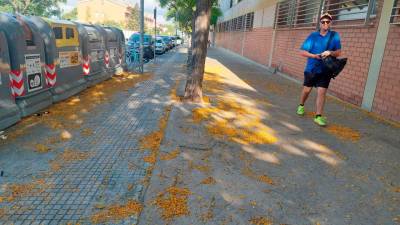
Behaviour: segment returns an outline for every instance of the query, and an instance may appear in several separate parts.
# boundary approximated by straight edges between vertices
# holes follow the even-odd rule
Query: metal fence
[[[319,24],[319,18],[322,12],[327,12],[331,14],[333,18],[334,26],[360,26],[371,25],[371,18],[375,17],[376,5],[376,0],[285,0],[277,3],[275,19],[275,28],[280,29],[290,29],[313,28],[318,28]]]
[[[395,24],[400,25],[400,0],[399,2],[398,0],[394,2],[394,7],[393,5],[392,13],[390,21],[391,24]]]

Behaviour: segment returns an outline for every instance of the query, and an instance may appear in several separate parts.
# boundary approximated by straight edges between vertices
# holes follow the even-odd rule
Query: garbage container
[[[11,71],[10,70],[9,52],[8,47],[6,36],[4,32],[0,30],[0,66],[0,82],[0,131],[14,124],[20,120],[20,114],[19,110],[11,93],[10,84],[10,79],[9,75]]]
[[[113,30],[113,32],[117,34],[118,48],[118,64],[116,67],[116,74],[120,74],[121,73],[125,70],[125,71],[127,70],[126,57],[125,38],[123,31],[115,27],[108,27]]]
[[[0,14],[0,30],[4,32],[6,38],[8,43],[8,48],[10,60],[10,68],[11,94],[15,97],[15,101],[20,110],[22,116],[26,116],[41,110],[51,105],[52,103],[52,99],[50,91],[51,87],[46,84],[45,72],[43,67],[45,55],[43,42],[38,29],[27,17],[20,15]]]
[[[116,33],[109,27],[104,27],[98,26],[99,30],[100,29],[101,33],[105,39],[105,43],[106,49],[104,57],[104,63],[106,66],[108,73],[110,77],[114,75],[116,71],[116,69],[119,65],[119,61],[118,48],[119,48],[118,39],[117,33]]]
[[[96,84],[109,78],[108,73],[105,67],[104,61],[105,43],[105,39],[102,37],[101,32],[96,26],[88,24],[79,23],[75,23],[77,26],[79,34],[81,46],[82,46],[82,65],[83,73],[87,81],[89,86]]]
[[[53,87],[51,90],[54,102],[58,102],[78,93],[87,88],[87,83],[82,72],[81,51],[81,46],[79,40],[79,35],[77,25],[69,21],[46,19],[34,16],[30,18],[40,29],[42,37],[45,41],[46,53],[46,64],[48,69],[48,73],[55,72],[54,75],[56,78],[53,83]]]

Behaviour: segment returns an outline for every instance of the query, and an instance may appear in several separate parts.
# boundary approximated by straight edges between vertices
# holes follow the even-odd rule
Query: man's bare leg
[[[303,89],[301,94],[300,103],[302,105],[304,105],[306,101],[308,98],[308,97],[312,90],[312,87],[309,87],[303,86]]]
[[[316,115],[322,115],[324,107],[326,97],[327,89],[327,88],[318,87],[317,89],[317,93],[316,108]]]

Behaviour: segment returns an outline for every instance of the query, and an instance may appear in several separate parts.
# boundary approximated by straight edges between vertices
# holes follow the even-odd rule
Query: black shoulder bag
[[[332,56],[328,56],[324,58],[322,58],[322,60],[325,71],[331,75],[331,78],[335,79],[344,68],[347,62],[347,58],[337,58]],[[331,31],[327,46],[327,48],[325,49],[329,50],[330,45],[334,35],[337,32]]]

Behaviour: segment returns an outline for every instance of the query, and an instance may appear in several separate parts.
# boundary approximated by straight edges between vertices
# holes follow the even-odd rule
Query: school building
[[[215,28],[215,45],[233,52],[265,66],[272,71],[285,74],[302,81],[306,58],[299,56],[299,48],[307,36],[313,31],[318,30],[320,12],[329,12],[333,17],[333,24],[332,29],[338,32],[341,36],[343,56],[349,59],[345,69],[336,79],[332,80],[329,90],[331,94],[345,101],[394,121],[400,122],[400,0],[285,0],[281,1],[271,0],[219,0],[219,4],[223,12]]]

